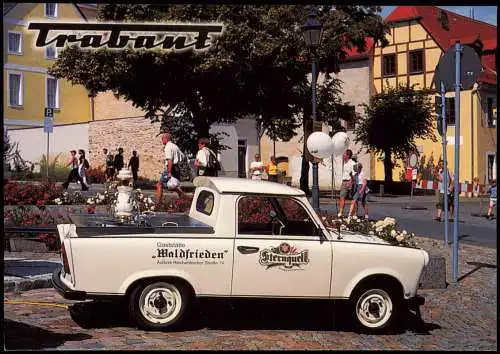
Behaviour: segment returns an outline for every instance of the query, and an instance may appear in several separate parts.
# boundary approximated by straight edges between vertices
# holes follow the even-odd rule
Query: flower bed
[[[54,182],[44,182],[39,184],[29,183],[21,183],[13,181],[10,181],[4,185],[4,205],[36,205],[41,206],[49,204],[54,204],[53,200],[64,195],[62,187],[56,186]]]

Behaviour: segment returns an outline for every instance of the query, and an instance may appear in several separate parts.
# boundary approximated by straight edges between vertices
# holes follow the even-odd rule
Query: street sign
[[[53,116],[54,112],[53,108],[49,108],[48,107],[44,108],[44,132],[47,133],[52,133],[53,131]]]
[[[44,117],[48,117],[53,118],[54,109],[52,108],[46,108],[48,107],[44,108]]]
[[[435,89],[439,92],[441,85],[443,81],[446,92],[454,92],[456,79],[455,46],[449,48],[441,59],[436,67],[433,81]],[[468,46],[462,46],[460,71],[461,86],[461,90],[467,90],[473,87],[478,75],[482,72],[482,68],[479,56],[474,49]]]
[[[412,168],[416,168],[418,164],[418,154],[415,152],[414,152],[410,154],[409,159],[409,166]]]

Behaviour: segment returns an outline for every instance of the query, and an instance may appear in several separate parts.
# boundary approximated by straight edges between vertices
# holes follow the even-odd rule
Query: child
[[[492,179],[491,181],[491,185],[488,190],[488,194],[490,195],[489,208],[487,214],[487,218],[489,219],[493,218],[493,208],[496,207],[497,201],[497,194],[496,179]]]

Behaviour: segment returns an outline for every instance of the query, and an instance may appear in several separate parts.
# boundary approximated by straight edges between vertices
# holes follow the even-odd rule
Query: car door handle
[[[243,254],[250,254],[255,253],[259,251],[259,248],[257,247],[241,246],[237,246],[238,251]]]

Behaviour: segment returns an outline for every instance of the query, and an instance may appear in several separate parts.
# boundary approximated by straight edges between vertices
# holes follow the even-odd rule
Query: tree
[[[195,139],[208,135],[211,124],[222,122],[230,123],[243,116],[252,115],[259,117],[263,127],[284,141],[295,134],[293,127],[304,126],[304,162],[309,167],[305,145],[305,141],[312,130],[310,119],[310,82],[306,79],[311,67],[295,59],[308,54],[300,32],[309,12],[308,7],[301,5],[136,5],[107,4],[99,8],[99,19],[107,21],[136,21],[221,22],[225,24],[224,34],[215,38],[213,47],[199,55],[191,52],[176,53],[156,51],[135,51],[130,48],[122,51],[99,50],[92,52],[73,47],[66,48],[49,71],[52,75],[84,86],[92,93],[110,90],[144,110],[152,121],[161,121],[163,127],[167,127],[184,151],[196,149]],[[338,63],[345,58],[345,49],[355,47],[364,50],[366,36],[371,36],[385,44],[386,27],[378,14],[381,8],[373,6],[316,6],[318,18],[324,27],[322,44],[318,51],[318,72],[329,73],[338,72]],[[318,120],[325,119],[320,113],[325,99],[318,98]],[[279,120],[286,129],[272,129]],[[324,85],[332,85],[337,80],[333,78]]]
[[[367,147],[367,151],[383,154],[385,179],[386,184],[392,182],[392,158],[405,159],[409,153],[417,149],[414,139],[429,139],[436,141],[433,112],[434,108],[429,97],[430,90],[417,90],[412,86],[399,85],[395,87],[390,87],[372,97],[368,105],[364,104],[365,116],[359,121],[355,130],[356,142],[360,143]]]

